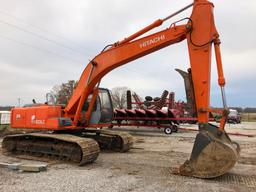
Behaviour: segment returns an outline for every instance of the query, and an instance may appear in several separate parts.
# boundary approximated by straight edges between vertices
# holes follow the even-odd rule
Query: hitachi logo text
[[[143,48],[150,45],[154,44],[165,39],[165,37],[166,36],[163,35],[159,36],[144,42],[139,45],[141,49],[142,48]]]

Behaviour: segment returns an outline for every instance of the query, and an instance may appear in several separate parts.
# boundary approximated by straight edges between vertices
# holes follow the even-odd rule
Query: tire
[[[152,101],[154,99],[150,96],[146,96],[145,99],[147,101]]]
[[[164,129],[165,134],[172,134],[172,130],[173,132],[172,128],[169,127]]]

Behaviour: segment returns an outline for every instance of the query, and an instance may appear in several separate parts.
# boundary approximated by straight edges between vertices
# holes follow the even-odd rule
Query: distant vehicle
[[[241,123],[241,117],[240,113],[237,112],[239,111],[232,109],[229,110],[230,112],[228,116],[227,121],[228,123],[237,124]]]

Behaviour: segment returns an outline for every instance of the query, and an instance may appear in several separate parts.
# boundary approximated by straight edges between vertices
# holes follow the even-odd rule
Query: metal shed
[[[0,123],[1,125],[6,124],[10,124],[11,112],[9,111],[0,111]]]

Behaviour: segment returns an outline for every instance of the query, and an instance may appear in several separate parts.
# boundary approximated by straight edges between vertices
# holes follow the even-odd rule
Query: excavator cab
[[[96,100],[93,107],[90,118],[90,124],[98,124],[107,123],[111,122],[111,121],[113,117],[113,106],[110,93],[108,89],[103,88],[99,88],[99,92]],[[82,111],[86,112],[87,111],[89,107],[89,103],[90,103],[93,96],[91,93],[88,98],[84,104]]]

